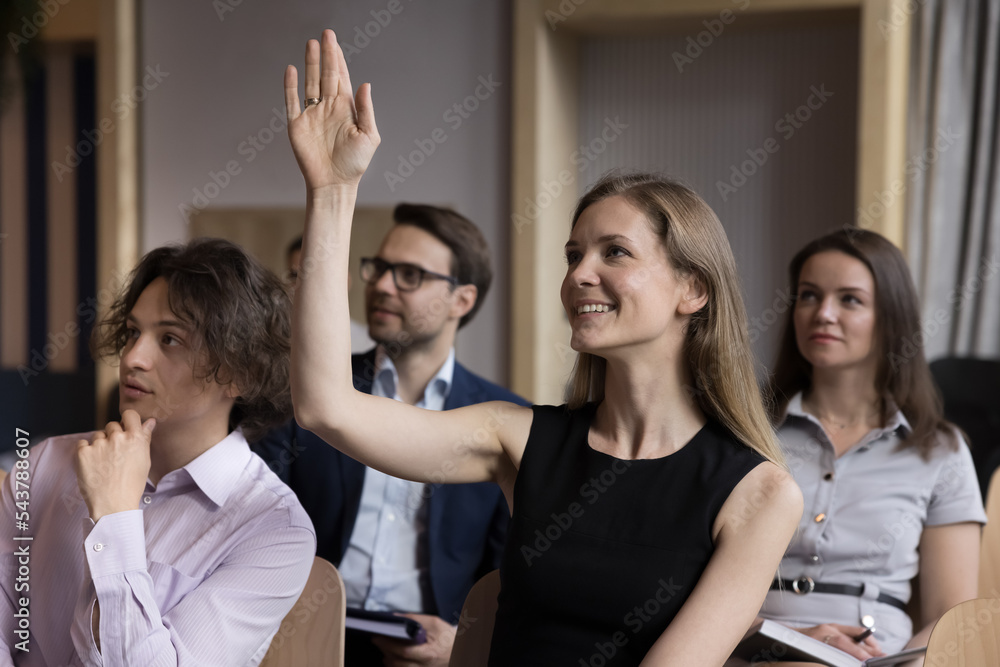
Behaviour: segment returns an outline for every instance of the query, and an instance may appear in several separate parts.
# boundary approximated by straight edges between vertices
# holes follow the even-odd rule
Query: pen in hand
[[[856,642],[861,642],[873,634],[875,630],[874,626],[868,626],[864,631],[857,635],[852,638]]]

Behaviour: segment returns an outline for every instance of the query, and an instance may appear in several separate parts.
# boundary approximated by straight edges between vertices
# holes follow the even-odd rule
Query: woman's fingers
[[[320,86],[321,65],[320,50],[320,45],[318,41],[314,39],[309,39],[306,46],[305,65],[305,85],[304,89],[306,99],[321,97]]]
[[[324,99],[331,99],[337,96],[339,92],[339,66],[337,59],[339,47],[337,43],[334,31],[327,29],[323,31],[321,45],[321,55],[322,59],[320,81],[320,96]]]
[[[352,86],[345,56],[342,49],[336,40],[332,30],[330,32],[333,45],[335,50],[334,55],[337,74],[341,88],[340,89],[344,94],[350,105],[351,110],[355,120],[357,117],[357,112],[354,97],[354,90]]]
[[[380,140],[376,125],[373,105],[371,93],[371,86],[368,82],[361,85],[356,95],[357,123],[358,127],[365,135],[369,136],[376,146]]]
[[[289,123],[300,115],[301,111],[298,93],[298,86],[297,71],[294,66],[290,65],[285,69],[284,80],[284,92],[286,111],[286,116]]]

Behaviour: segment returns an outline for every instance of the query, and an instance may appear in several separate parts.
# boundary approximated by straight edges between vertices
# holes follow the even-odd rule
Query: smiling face
[[[475,288],[470,285],[460,285],[452,288],[447,281],[425,275],[421,285],[416,290],[404,292],[399,290],[394,283],[392,271],[387,270],[374,281],[365,285],[365,299],[370,337],[380,343],[401,342],[404,350],[431,347],[452,347],[460,318],[475,304]],[[378,258],[392,264],[408,264],[442,275],[451,275],[452,253],[448,246],[429,233],[413,225],[397,224],[387,234],[377,254]]]
[[[135,409],[144,420],[154,416],[157,420],[157,435],[172,430],[189,429],[193,432],[208,433],[228,432],[228,417],[234,402],[233,388],[199,377],[207,356],[200,347],[201,337],[169,308],[167,280],[157,277],[143,290],[128,316],[128,340],[121,354],[120,369],[120,409]]]
[[[864,368],[874,371],[877,364],[875,293],[874,277],[865,264],[856,258],[839,251],[823,251],[812,256],[803,264],[799,277],[794,316],[796,340],[800,353],[815,368],[831,369]]]
[[[665,353],[671,356],[683,343],[683,326],[689,315],[704,305],[704,297],[698,297],[692,280],[681,278],[669,263],[664,245],[647,217],[620,196],[612,196],[590,205],[578,218],[565,249],[568,267],[561,289],[561,298],[572,328],[571,346],[574,350],[604,356],[613,349],[637,345],[666,346]]]

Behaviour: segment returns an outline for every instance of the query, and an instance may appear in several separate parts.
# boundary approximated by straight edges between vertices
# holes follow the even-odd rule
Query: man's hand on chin
[[[156,424],[155,419],[147,419],[144,424],[135,410],[125,410],[121,424],[111,421],[103,431],[96,431],[91,440],[78,440],[75,464],[80,492],[87,505],[91,518],[96,522],[105,515],[138,508],[150,469],[150,439]]]
[[[447,667],[456,635],[456,628],[437,616],[407,613],[399,615],[418,621],[426,631],[427,641],[421,645],[381,636],[374,636],[372,641],[383,653],[386,667],[403,667],[411,665],[418,665],[430,667]]]

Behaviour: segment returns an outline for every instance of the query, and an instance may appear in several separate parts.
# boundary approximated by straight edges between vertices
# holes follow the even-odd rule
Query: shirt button
[[[93,549],[97,552],[101,552],[104,547],[105,546],[101,543],[97,543],[93,545]]]
[[[143,499],[143,503],[148,505],[149,504],[151,503],[151,497],[149,496],[145,496]]]
[[[814,519],[815,523],[820,523],[824,521],[826,517],[826,513],[821,513],[817,515],[816,515]]]
[[[814,562],[818,562],[820,559],[819,555],[818,555],[815,554],[810,556],[810,561],[816,563]]]
[[[823,479],[827,481],[831,481],[834,477],[834,473],[830,472],[829,472],[824,475]]]

